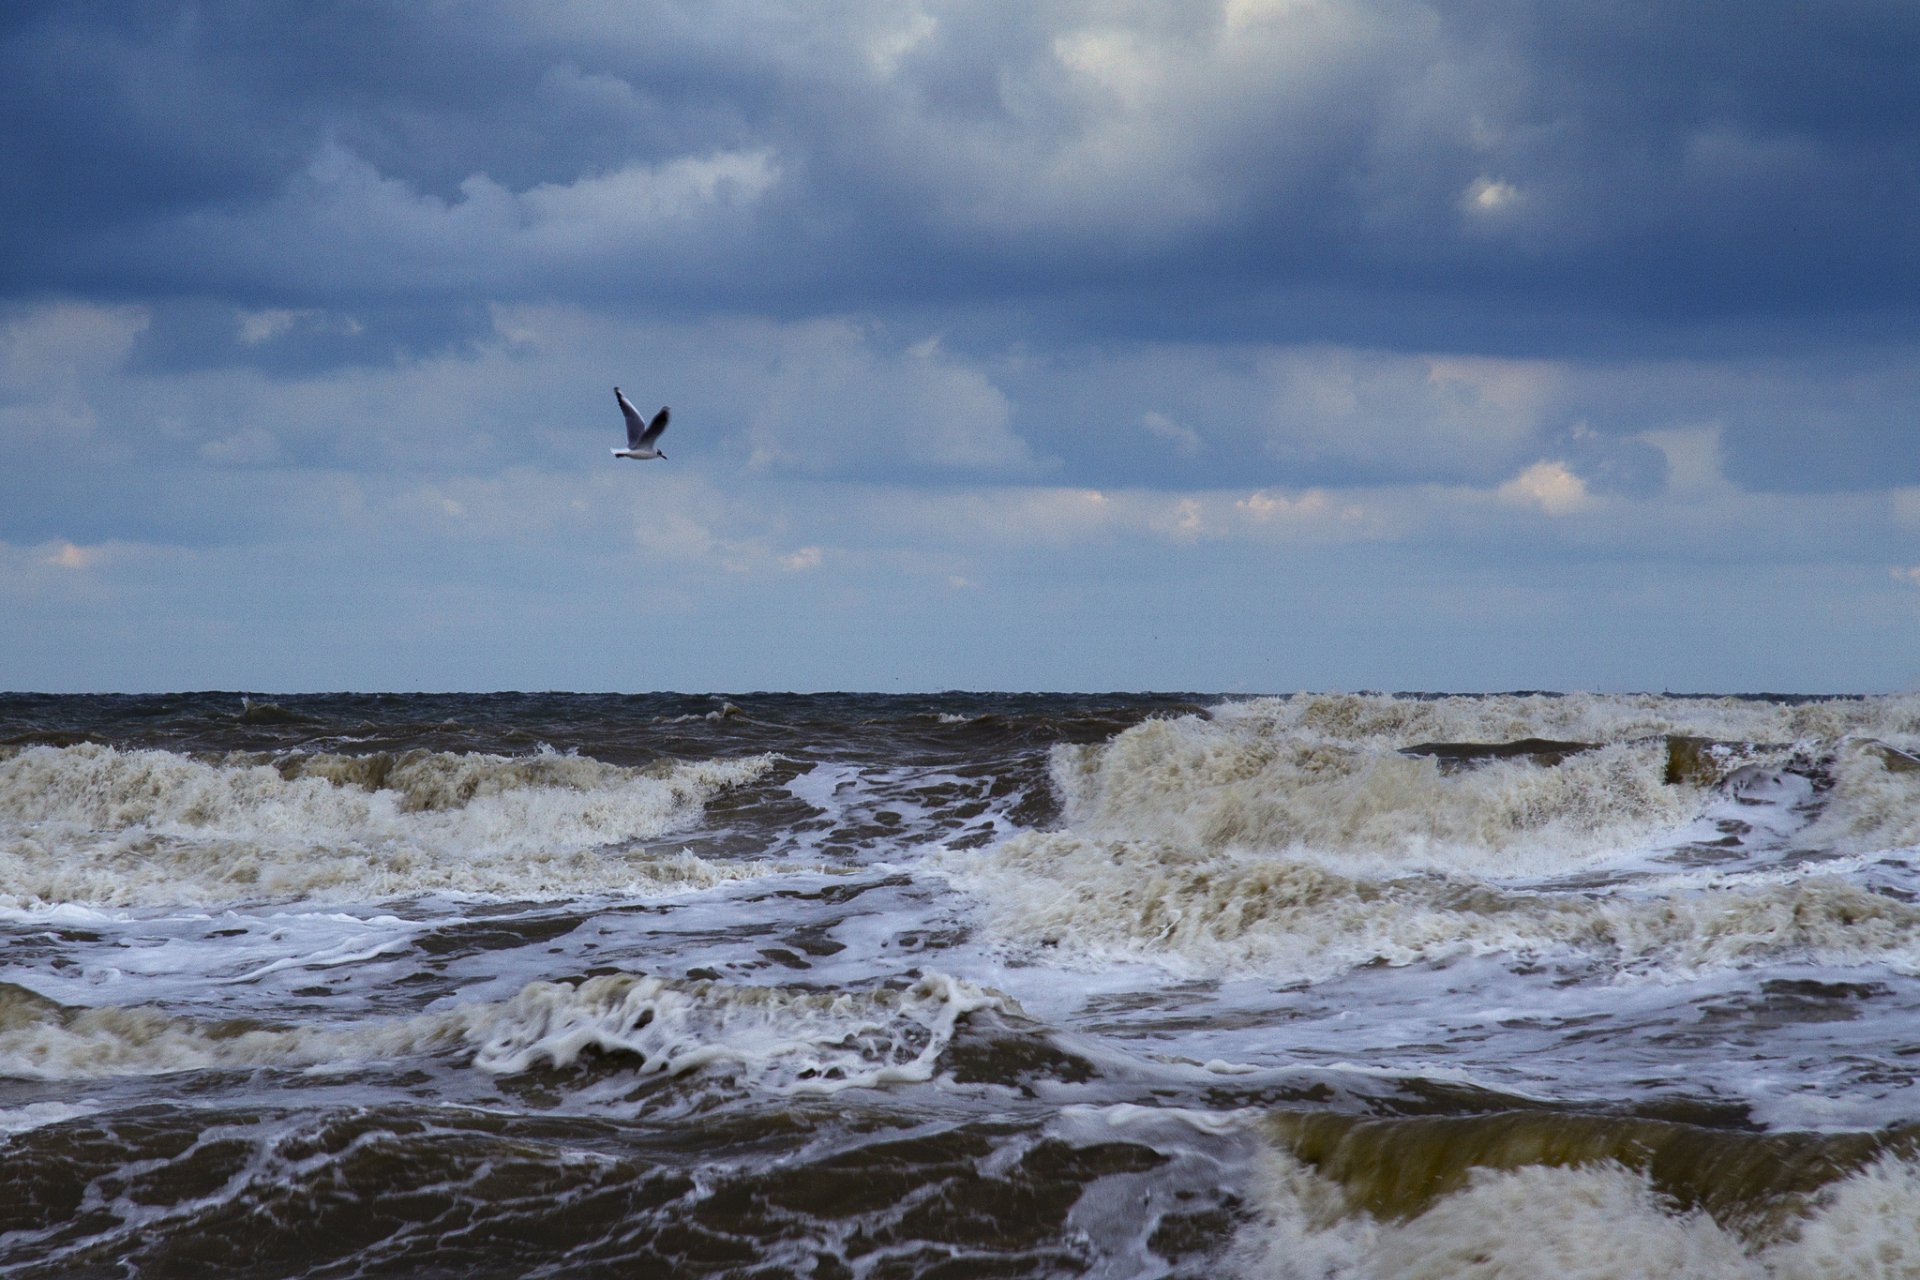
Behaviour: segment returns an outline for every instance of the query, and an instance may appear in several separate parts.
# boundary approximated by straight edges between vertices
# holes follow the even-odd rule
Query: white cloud
[[[263,427],[245,427],[230,435],[201,444],[198,451],[200,458],[217,465],[246,466],[262,466],[278,461],[282,457],[278,439]]]
[[[643,243],[670,227],[692,225],[716,211],[745,208],[759,201],[777,182],[781,173],[770,148],[760,148],[678,158],[656,166],[632,165],[607,173],[583,177],[570,184],[541,184],[517,196],[482,174],[468,179],[461,188],[469,201],[503,211],[505,224],[540,247],[565,253],[598,252],[616,243]]]
[[[884,81],[894,76],[904,58],[928,43],[938,29],[938,19],[917,6],[900,5],[893,7],[890,24],[865,34],[861,44],[869,65],[876,77]]]
[[[1405,536],[1432,513],[1416,503],[1391,512],[1390,490],[1370,490],[1339,500],[1322,490],[1293,494],[1241,490],[1100,490],[1029,486],[991,486],[933,492],[878,488],[842,494],[837,519],[843,524],[842,540],[854,535],[890,546],[1047,556],[1106,551],[1143,540],[1189,545],[1235,541],[1302,544],[1365,543]]]
[[[1463,208],[1473,213],[1484,214],[1496,213],[1516,203],[1520,198],[1519,189],[1507,182],[1482,176],[1471,183],[1462,196],[1461,203]]]
[[[1510,502],[1533,506],[1551,516],[1563,516],[1586,510],[1593,502],[1584,482],[1561,461],[1541,461],[1530,466],[1498,489],[1499,496]]]
[[[1584,448],[1620,429],[1558,412],[1560,365],[1326,350],[1148,348],[1134,369],[1126,349],[1070,361],[963,352],[935,339],[847,319],[787,323],[737,318],[635,322],[582,306],[497,307],[494,334],[423,359],[317,372],[107,365],[88,379],[89,392],[133,421],[179,421],[183,438],[127,436],[95,472],[105,495],[153,494],[121,524],[113,496],[76,525],[65,508],[41,507],[6,560],[2,612],[153,592],[126,546],[169,521],[219,549],[163,566],[198,593],[200,616],[222,616],[232,595],[212,566],[289,584],[286,608],[318,628],[369,564],[384,581],[483,616],[536,618],[613,609],[594,593],[618,591],[621,610],[741,623],[747,597],[808,598],[884,630],[892,615],[878,602],[916,591],[931,600],[987,582],[982,613],[1065,604],[1080,587],[1117,596],[1149,579],[1173,599],[1198,578],[1247,583],[1389,562],[1523,576],[1544,561],[1601,579],[1615,565],[1655,583],[1716,574],[1733,558],[1757,572],[1779,564],[1851,566],[1836,582],[1920,565],[1920,488],[1806,496],[1744,492],[1721,475],[1714,427],[1657,432],[1636,446],[1669,461],[1678,483],[1628,492],[1596,486]],[[1164,468],[1113,469],[1115,429],[1132,454],[1172,453],[1177,436],[1153,430],[1142,410],[1228,432],[1236,398],[1272,393],[1284,377],[1359,439],[1347,457],[1407,455],[1387,480],[1294,483],[1248,439],[1210,433],[1202,456],[1219,474],[1171,488]],[[613,464],[615,379],[675,405],[670,464]],[[1085,449],[1048,471],[1013,428],[1085,402],[1058,439],[1085,432]],[[1452,474],[1448,449],[1480,448],[1479,473]],[[150,482],[155,459],[172,469],[164,492]],[[822,670],[840,659],[821,641]]]
[[[1668,475],[1666,488],[1671,495],[1703,498],[1730,493],[1734,488],[1725,478],[1722,459],[1722,427],[1716,423],[1698,426],[1681,427],[1642,433],[1640,439],[1658,449],[1666,458]]]
[[[259,310],[241,310],[236,313],[239,343],[246,346],[257,346],[284,337],[298,329],[310,332],[356,335],[364,331],[364,326],[351,316],[333,315],[316,308],[268,308]]]
[[[1178,541],[1192,541],[1211,531],[1208,527],[1202,503],[1197,498],[1183,497],[1174,500],[1168,508],[1150,518],[1149,525],[1155,531]]]
[[[1513,184],[1503,180],[1483,176],[1474,180],[1459,196],[1456,206],[1471,227],[1483,233],[1513,227],[1528,203],[1525,191]]]
[[[1019,473],[1032,471],[1036,462],[1027,444],[1011,429],[1012,403],[984,372],[946,353],[937,339],[926,339],[902,351],[888,349],[862,326],[842,319],[795,324],[770,335],[776,365],[753,410],[748,434],[754,468],[815,474],[856,473],[877,474],[902,467],[952,471]]]
[[[1430,47],[1437,25],[1346,3],[1235,3],[1215,5],[1038,5],[993,30],[971,9],[930,2],[890,17],[891,5],[841,15],[842,38],[785,39],[775,46],[756,33],[741,36],[805,84],[833,84],[847,110],[830,127],[849,139],[832,149],[941,227],[970,241],[1012,233],[1095,238],[1108,251],[1169,246],[1198,229],[1241,218],[1268,199],[1318,183],[1317,164],[1365,133],[1369,88],[1387,83],[1400,64]]]
[[[1332,347],[1272,349],[1258,363],[1268,388],[1270,452],[1286,462],[1340,461],[1392,474],[1469,480],[1515,461],[1539,441],[1567,375],[1557,362],[1449,356],[1400,355]]]
[[[16,389],[69,388],[84,379],[119,367],[130,352],[136,339],[151,325],[149,309],[132,305],[105,305],[76,302],[59,302],[29,308],[11,315],[0,328],[0,384]]]
[[[1171,444],[1178,452],[1192,457],[1201,450],[1203,443],[1198,433],[1158,411],[1148,411],[1143,418],[1143,425],[1147,431]]]
[[[18,309],[0,323],[0,442],[71,448],[94,437],[100,423],[99,392],[124,362],[152,319],[146,307],[59,302]]]
[[[276,308],[253,311],[242,311],[238,314],[239,336],[240,343],[251,346],[260,344],[281,336],[291,331],[296,321],[307,315],[312,315],[312,311]]]
[[[154,575],[193,567],[196,558],[190,550],[164,544],[115,539],[81,543],[63,537],[37,543],[17,543],[0,540],[0,617],[12,611],[30,627],[33,614],[24,611],[32,601],[62,600],[109,604],[151,585]]]
[[[539,277],[550,288],[554,271],[626,272],[639,260],[655,274],[695,278],[709,254],[740,239],[742,223],[782,177],[773,149],[761,146],[679,156],[656,164],[632,163],[582,174],[570,183],[541,183],[515,191],[485,173],[470,174],[450,200],[424,193],[339,144],[329,144],[267,207],[195,212],[175,222],[157,252],[228,258],[237,269],[301,287],[334,290],[353,286],[498,288]],[[271,309],[242,316],[242,341],[266,342],[301,322],[306,312]],[[303,254],[288,255],[289,244],[310,246]]]
[[[1316,519],[1325,515],[1330,507],[1330,500],[1326,492],[1321,490],[1310,490],[1295,498],[1273,494],[1265,490],[1258,490],[1234,502],[1235,508],[1254,521],[1263,523],[1274,520]]]
[[[821,548],[817,546],[806,546],[780,557],[779,562],[782,567],[791,572],[802,572],[818,568],[821,564],[823,557]]]
[[[41,563],[64,570],[77,571],[93,568],[105,559],[107,549],[101,546],[85,547],[69,542],[61,542],[48,551]]]
[[[973,540],[978,538],[1020,546],[1066,546],[1081,543],[1113,529],[1124,518],[1123,505],[1099,489],[1022,488],[978,489],[968,493],[939,495],[928,510],[938,523]]]

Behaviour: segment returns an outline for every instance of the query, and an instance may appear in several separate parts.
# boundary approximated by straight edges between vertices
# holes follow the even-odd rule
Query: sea
[[[1379,1279],[1920,1277],[1920,695],[1818,698],[1580,694],[1006,695],[279,695],[230,693],[141,696],[0,695],[0,1264],[7,1277],[1112,1277]]]

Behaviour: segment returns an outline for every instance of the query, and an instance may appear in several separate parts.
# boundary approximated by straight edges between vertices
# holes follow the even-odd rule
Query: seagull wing
[[[626,424],[628,445],[630,449],[637,448],[641,446],[647,430],[644,420],[633,406],[616,386],[615,393]]]
[[[638,440],[638,447],[651,447],[668,426],[670,408],[663,406]],[[638,421],[638,414],[629,414],[629,429],[630,435]]]

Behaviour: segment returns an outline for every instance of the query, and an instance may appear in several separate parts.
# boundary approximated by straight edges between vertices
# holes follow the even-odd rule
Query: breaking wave
[[[499,1074],[573,1066],[587,1053],[616,1055],[646,1072],[673,1075],[718,1063],[742,1069],[757,1080],[791,1092],[830,1092],[852,1086],[927,1081],[963,1015],[989,1007],[1018,1012],[1008,999],[947,975],[928,975],[904,990],[814,991],[729,985],[710,981],[682,982],[625,974],[598,977],[579,984],[532,983],[487,1020],[478,1038],[476,1065]]]
[[[1214,709],[1213,720],[1273,737],[1300,737],[1350,745],[1398,748],[1424,742],[1508,742],[1531,737],[1594,743],[1689,735],[1724,742],[1780,743],[1862,736],[1889,740],[1920,739],[1920,695],[1791,701],[1736,697],[1677,698],[1664,695],[1619,695],[1571,693],[1428,697],[1363,694],[1308,694],[1230,702]]]
[[[981,858],[948,859],[950,877],[985,900],[992,925],[1001,935],[1083,963],[1145,954],[1203,971],[1259,971],[1314,978],[1370,963],[1404,964],[1495,952],[1531,958],[1576,952],[1627,970],[1673,976],[1770,960],[1877,961],[1907,972],[1920,972],[1920,908],[1825,874],[1772,883],[1716,885],[1674,896],[1596,895],[1510,890],[1463,878],[1424,876],[1378,880],[1346,875],[1303,860],[1196,851],[1170,845],[1086,840],[1069,833],[1018,836]]]
[[[1427,1121],[1367,1121],[1324,1115],[1277,1117],[1271,1127],[1278,1144],[1261,1177],[1259,1210],[1235,1243],[1234,1269],[1247,1276],[1349,1280],[1487,1280],[1504,1276],[1552,1276],[1578,1280],[1865,1280],[1911,1275],[1920,1263],[1920,1175],[1911,1131],[1893,1137],[1723,1134],[1644,1122],[1556,1116],[1496,1116]]]
[[[473,1066],[495,1075],[573,1068],[590,1059],[641,1075],[676,1076],[708,1068],[743,1077],[758,1086],[796,1094],[929,1080],[961,1017],[984,1008],[1019,1013],[1008,998],[946,975],[930,974],[903,990],[814,991],[616,973],[576,981],[532,982],[507,1001],[463,1005],[407,1017],[352,1024],[274,1027],[248,1021],[204,1022],[145,1007],[72,1008],[17,986],[0,983],[0,1076],[54,1080],[261,1068],[325,1068],[420,1055],[467,1053]]]
[[[1149,722],[1102,746],[1056,748],[1052,770],[1071,830],[1107,839],[1162,842],[1190,849],[1289,852],[1380,871],[1432,868],[1522,874],[1576,867],[1611,853],[1639,848],[1698,813],[1699,790],[1666,784],[1666,741],[1603,746],[1545,767],[1528,759],[1493,759],[1474,769],[1448,770],[1437,757],[1275,736],[1241,722],[1185,719]]]
[[[420,751],[362,756],[299,754],[271,759],[238,754],[211,760],[160,750],[128,750],[89,745],[26,748],[0,759],[0,901],[18,908],[64,903],[117,906],[209,904],[270,899],[369,900],[437,892],[541,898],[604,890],[652,890],[699,886],[751,872],[684,856],[659,858],[618,848],[693,825],[710,797],[760,777],[772,764],[769,755],[628,769],[549,751],[524,758]]]
[[[1920,843],[1920,698],[1780,704],[1749,700],[1549,695],[1426,699],[1339,695],[1253,700],[1199,715],[1141,722],[1102,744],[1053,748],[1052,779],[1063,808],[1061,830],[1020,833],[982,852],[951,850],[937,860],[950,881],[981,898],[990,926],[1003,937],[1079,962],[1146,956],[1198,972],[1247,971],[1318,977],[1369,963],[1407,964],[1473,954],[1580,955],[1626,971],[1675,975],[1782,960],[1883,963],[1902,972],[1920,971],[1920,909],[1862,883],[1858,862],[1781,861],[1789,850],[1860,856]],[[1744,865],[1685,874],[1656,860],[1687,847]]]
[[[1835,769],[1848,843],[1884,847],[1920,839],[1920,760],[1910,755],[1920,738],[1920,696],[1789,705],[1749,700],[1544,695],[1421,699],[1372,695],[1303,695],[1225,704],[1210,715],[1146,721],[1102,744],[1055,748],[1051,768],[1071,830],[1108,839],[1159,841],[1208,850],[1238,849],[1311,855],[1376,873],[1421,868],[1503,875],[1550,875],[1656,842],[1697,815],[1710,789],[1738,767]]]
[[[1809,840],[1856,852],[1920,845],[1920,758],[1878,740],[1864,738],[1842,742],[1832,761],[1833,790],[1820,816],[1806,834]]]

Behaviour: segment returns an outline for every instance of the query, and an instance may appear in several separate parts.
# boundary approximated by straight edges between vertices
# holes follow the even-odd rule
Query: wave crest
[[[1426,741],[1510,741],[1531,737],[1589,742],[1617,742],[1674,735],[1757,743],[1866,736],[1892,740],[1920,737],[1920,694],[1790,701],[1735,697],[1678,698],[1664,695],[1571,693],[1425,697],[1372,694],[1304,694],[1229,702],[1212,710],[1215,720],[1265,727],[1266,732],[1360,746],[1399,748]]]
[[[1847,741],[1836,754],[1832,766],[1834,786],[1825,808],[1807,834],[1810,840],[1855,852],[1920,845],[1920,758],[1873,738]]]
[[[1668,784],[1665,740],[1611,744],[1573,754],[1548,767],[1525,757],[1489,760],[1471,769],[1450,768],[1435,756],[1288,737],[1256,722],[1188,719],[1147,722],[1100,746],[1055,748],[1052,773],[1071,829],[1103,838],[1163,842],[1196,849],[1314,853],[1382,871],[1428,867],[1513,874],[1541,874],[1647,843],[1698,813],[1702,792],[1696,788]]]
[[[1356,1167],[1343,1150],[1303,1150],[1287,1124],[1278,1125],[1258,1183],[1256,1213],[1236,1238],[1231,1260],[1239,1274],[1351,1280],[1466,1280],[1525,1275],[1587,1280],[1801,1280],[1908,1275],[1920,1251],[1920,1170],[1909,1131],[1890,1143],[1865,1135],[1729,1135],[1642,1122],[1573,1117],[1479,1117],[1422,1122],[1360,1121],[1328,1115],[1317,1128],[1380,1129],[1468,1129],[1426,1160],[1419,1151],[1399,1151],[1392,1166]]]
[[[1685,896],[1599,896],[1507,890],[1479,881],[1429,875],[1379,880],[1345,874],[1309,860],[1231,855],[1166,844],[1089,840],[1070,833],[1020,835],[983,855],[950,856],[945,864],[954,883],[984,898],[992,927],[1005,938],[1086,962],[1110,956],[1150,957],[1205,972],[1258,972],[1317,978],[1374,962],[1402,965],[1468,954],[1546,955],[1577,952],[1628,970],[1684,974],[1790,957],[1846,962],[1879,961],[1906,972],[1920,971],[1920,909],[1830,875],[1750,886],[1713,886]]]
[[[1015,1010],[1007,999],[946,975],[932,974],[903,990],[819,991],[733,986],[717,982],[677,982],[644,975],[615,974],[577,983],[533,983],[491,1015],[479,1038],[475,1064],[495,1073],[517,1073],[541,1067],[569,1067],[588,1054],[618,1054],[643,1072],[675,1075],[714,1063],[725,1063],[791,1092],[830,1092],[853,1086],[929,1080],[962,1015],[987,1007]]]
[[[394,756],[294,755],[269,762],[248,755],[206,760],[161,750],[129,750],[87,745],[25,748],[0,761],[0,901],[20,908],[60,902],[118,906],[222,903],[273,898],[368,900],[440,892],[539,898],[602,890],[680,887],[748,873],[687,858],[659,858],[619,851],[619,846],[658,837],[696,823],[711,796],[764,775],[773,757],[685,762],[632,770],[548,751],[527,758],[418,752]]]
[[[15,985],[0,983],[0,1076],[46,1079],[81,1079],[194,1071],[343,1066],[364,1061],[471,1051],[471,1064],[495,1076],[574,1067],[590,1056],[609,1058],[636,1074],[675,1076],[710,1067],[728,1070],[759,1086],[798,1094],[929,1080],[963,1016],[984,1009],[1019,1014],[1009,998],[943,974],[929,974],[905,989],[821,991],[667,979],[623,972],[576,981],[532,982],[508,1000],[459,1006],[405,1017],[352,1024],[272,1027],[246,1020],[202,1022],[149,1007],[70,1008]]]
[[[337,786],[395,793],[400,812],[431,812],[461,808],[480,797],[496,796],[524,788],[563,788],[585,791],[617,787],[635,775],[636,771],[582,757],[545,750],[530,756],[507,757],[479,754],[414,750],[405,752],[352,755],[295,753],[269,761],[283,779],[321,778]]]

